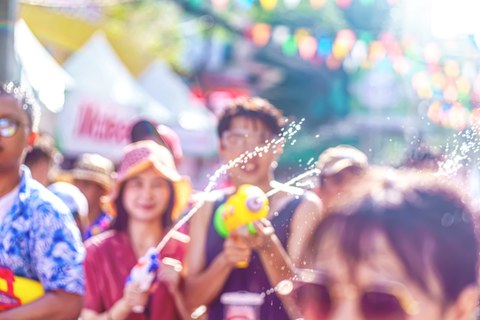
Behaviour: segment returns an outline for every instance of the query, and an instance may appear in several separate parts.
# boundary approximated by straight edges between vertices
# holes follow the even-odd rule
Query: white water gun
[[[143,292],[149,291],[155,278],[160,265],[159,253],[156,248],[149,248],[145,255],[140,258],[132,269],[128,278],[126,282],[133,282],[139,285],[140,290]],[[136,313],[144,313],[144,306],[134,306],[132,311]]]

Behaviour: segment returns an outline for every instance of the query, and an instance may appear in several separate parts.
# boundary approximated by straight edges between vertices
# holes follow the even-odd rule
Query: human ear
[[[217,149],[219,153],[219,155],[222,160],[222,161],[227,162],[228,160],[225,154],[225,149],[226,149],[224,145],[221,140],[219,140],[217,145]]]
[[[462,290],[455,302],[447,313],[447,317],[444,319],[467,320],[471,320],[477,308],[479,300],[479,291],[477,285],[471,285]]]

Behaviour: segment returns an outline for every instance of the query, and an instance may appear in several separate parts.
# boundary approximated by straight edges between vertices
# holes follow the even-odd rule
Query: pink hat
[[[170,150],[171,151],[177,165],[180,163],[183,158],[183,153],[180,140],[178,134],[173,130],[169,127],[165,125],[158,125],[156,128],[159,135],[164,139]]]
[[[130,144],[125,147],[122,159],[115,182],[115,188],[117,192],[123,183],[127,180],[145,170],[151,167],[157,171],[160,176],[173,183],[175,195],[175,203],[172,212],[172,219],[175,220],[185,208],[188,203],[191,190],[191,185],[188,178],[181,176],[177,170],[172,155],[168,149],[161,145],[150,140],[146,140]],[[119,195],[114,193],[112,201]]]
[[[149,120],[142,119],[137,121],[132,125],[131,132],[131,141],[132,143],[145,140],[152,140],[158,143],[163,145],[169,149],[173,156],[176,164],[177,165],[182,161],[183,157],[183,153],[179,137],[176,132],[169,127],[164,125],[157,125],[153,122]]]

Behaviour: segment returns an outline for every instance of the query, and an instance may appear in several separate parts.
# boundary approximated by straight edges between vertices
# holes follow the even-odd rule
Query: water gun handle
[[[134,282],[139,285],[141,291],[145,292],[150,289],[158,271],[160,264],[159,254],[155,248],[150,248],[145,255],[140,258],[132,269],[128,278],[126,282]],[[134,306],[131,310],[135,313],[144,313],[144,306]]]
[[[269,208],[268,199],[261,189],[252,185],[242,185],[237,189],[236,193],[229,197],[225,203],[217,208],[214,214],[214,226],[219,235],[225,238],[230,235],[232,231],[241,229],[245,233],[247,229],[250,234],[255,234],[256,231],[253,225],[254,221],[264,218],[268,215]],[[237,263],[237,268],[244,268],[248,267],[248,261]]]

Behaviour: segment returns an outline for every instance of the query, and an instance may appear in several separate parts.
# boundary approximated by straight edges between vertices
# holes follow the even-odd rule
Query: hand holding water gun
[[[138,288],[143,292],[147,292],[151,287],[153,282],[156,277],[159,267],[160,263],[159,254],[156,248],[150,248],[145,255],[140,258],[132,269],[126,283],[132,282],[138,285]],[[133,307],[132,311],[136,313],[140,313],[144,312],[144,306],[139,305]]]
[[[269,210],[269,204],[268,199],[263,191],[258,187],[251,185],[241,185],[233,195],[222,205],[214,212],[214,226],[219,235],[225,238],[235,231],[237,233],[243,233],[248,232],[251,234],[256,234],[254,222],[267,217]],[[244,262],[237,264],[237,267],[244,268],[248,266],[248,262]]]

